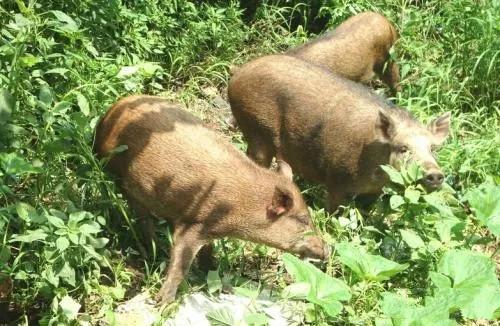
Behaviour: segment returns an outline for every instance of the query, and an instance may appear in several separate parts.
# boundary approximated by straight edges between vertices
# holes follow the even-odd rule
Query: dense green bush
[[[230,65],[242,63],[258,55],[280,51],[297,44],[363,10],[381,11],[395,23],[401,36],[394,53],[402,68],[403,92],[394,100],[424,120],[443,111],[453,112],[452,138],[438,154],[450,185],[431,195],[416,185],[412,167],[399,172],[386,168],[393,181],[367,217],[351,206],[338,219],[324,214],[317,187],[304,189],[314,208],[314,218],[327,239],[340,244],[337,257],[332,257],[325,268],[329,276],[287,256],[284,266],[300,285],[286,289],[287,299],[298,298],[311,303],[303,318],[309,323],[375,323],[382,325],[400,325],[416,322],[425,314],[428,323],[466,323],[468,319],[499,317],[493,298],[499,294],[491,259],[470,251],[474,246],[494,258],[498,247],[500,150],[498,85],[500,41],[498,1],[475,0],[441,1],[375,1],[319,0],[308,4],[298,1],[230,1],[4,0],[0,8],[0,319],[67,323],[75,319],[111,319],[114,305],[128,297],[129,287],[157,289],[165,264],[154,252],[143,261],[134,219],[123,198],[92,153],[93,130],[101,114],[122,95],[132,93],[153,93],[184,102],[194,113],[199,111],[193,104],[208,85],[224,90]],[[241,253],[248,245],[233,241],[218,243],[222,271],[239,275],[237,267],[246,263]],[[271,250],[259,246],[249,246],[262,262],[268,260]],[[340,288],[342,295],[316,292],[322,287]],[[133,266],[146,273],[142,279],[134,278]],[[439,309],[429,313],[431,305],[439,300]],[[469,278],[473,285],[459,282],[462,276]],[[309,279],[300,273],[301,268],[311,275]],[[374,220],[386,222],[374,228]],[[239,147],[241,136],[233,135]]]

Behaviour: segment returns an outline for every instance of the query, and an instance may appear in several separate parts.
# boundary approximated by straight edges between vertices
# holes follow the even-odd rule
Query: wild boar
[[[228,94],[232,112],[248,143],[248,155],[262,166],[268,166],[274,156],[290,164],[295,173],[314,182],[326,185],[328,192],[327,206],[331,212],[345,202],[349,194],[378,194],[387,180],[385,173],[378,167],[382,164],[390,164],[397,167],[404,156],[422,163],[424,172],[423,183],[430,189],[436,189],[442,184],[444,176],[436,161],[433,152],[446,138],[449,132],[450,114],[446,113],[434,120],[426,127],[418,121],[407,111],[393,106],[364,86],[333,74],[320,67],[290,56],[274,55],[257,59],[241,67],[229,81]]]
[[[212,240],[226,236],[265,244],[306,257],[324,259],[327,253],[327,246],[314,232],[309,212],[299,190],[292,180],[292,171],[286,163],[280,161],[278,171],[272,171],[258,166],[214,131],[207,129],[196,117],[159,97],[145,96],[130,96],[120,100],[110,108],[97,126],[94,148],[100,158],[108,156],[117,146],[126,145],[128,149],[110,157],[106,167],[116,176],[131,206],[146,215],[168,220],[174,228],[173,243],[166,278],[156,298],[162,303],[171,302],[175,297],[178,286],[188,271],[197,252]]]
[[[398,33],[392,24],[383,15],[373,12],[364,12],[351,17],[331,31],[296,48],[289,50],[285,54],[305,60],[316,65],[320,65],[345,78],[358,82],[367,83],[377,74],[382,81],[389,86],[392,92],[400,91],[399,82],[400,78],[398,65],[390,57],[389,52],[394,43],[399,39]]]

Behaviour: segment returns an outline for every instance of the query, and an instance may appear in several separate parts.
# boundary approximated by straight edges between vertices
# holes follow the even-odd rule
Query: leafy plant
[[[394,275],[408,268],[409,264],[399,264],[384,258],[384,257],[377,255],[373,255],[366,253],[363,249],[359,248],[352,244],[348,243],[341,243],[336,246],[336,250],[339,256],[340,261],[347,266],[361,279],[371,281],[380,281],[387,280]]]
[[[339,301],[348,301],[351,297],[349,287],[343,281],[334,278],[324,273],[309,263],[303,262],[291,254],[283,254],[282,259],[287,271],[294,278],[295,282],[284,289],[284,295],[289,298],[299,298],[304,299],[321,307],[330,316],[337,316],[342,310],[342,305]]]

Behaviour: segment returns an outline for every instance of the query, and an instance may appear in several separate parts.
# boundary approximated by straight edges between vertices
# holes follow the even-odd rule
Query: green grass
[[[399,325],[422,313],[443,323],[447,316],[460,324],[471,324],[478,312],[451,304],[441,308],[439,317],[427,312],[432,298],[451,303],[444,279],[457,281],[445,264],[448,259],[463,260],[463,273],[468,273],[472,261],[488,270],[488,263],[497,260],[498,240],[493,218],[481,210],[490,207],[494,217],[500,170],[499,105],[498,85],[500,44],[500,2],[479,0],[377,1],[319,0],[307,5],[298,1],[267,1],[257,6],[254,14],[245,14],[237,1],[116,1],[7,0],[0,3],[0,315],[20,324],[30,321],[75,323],[74,306],[80,304],[78,319],[112,319],[112,308],[142,289],[158,290],[168,257],[159,249],[143,260],[135,236],[135,219],[118,189],[92,153],[93,130],[100,116],[121,96],[133,93],[157,94],[184,103],[192,112],[214,125],[225,118],[204,93],[208,87],[216,87],[223,96],[230,66],[264,54],[279,52],[301,43],[359,11],[379,10],[396,24],[401,36],[394,53],[402,69],[402,91],[394,100],[425,122],[442,112],[452,111],[452,135],[438,154],[449,187],[431,198],[409,178],[386,189],[386,193],[363,215],[353,204],[339,217],[328,216],[322,209],[322,188],[300,182],[321,233],[333,244],[348,242],[374,256],[388,259],[409,267],[383,281],[351,267],[344,255],[337,253],[322,267],[327,274],[345,283],[351,293],[349,300],[341,300],[342,310],[336,315],[310,294],[294,293],[308,302],[303,321],[313,324],[366,324]],[[267,286],[278,283],[277,294],[290,283],[276,249],[227,239],[216,243],[220,273],[234,286],[246,278],[256,280]],[[462,293],[470,303],[495,291],[488,274],[473,293]],[[195,267],[180,291],[186,293],[205,284],[205,277]],[[240,134],[227,132],[239,149],[246,147]],[[321,276],[301,281],[313,286],[317,282],[337,282]],[[470,258],[470,251],[480,251],[492,259]],[[168,240],[168,228],[163,224],[158,226],[160,236]],[[482,183],[484,195],[469,195]],[[376,268],[382,268],[379,258],[374,258]],[[13,290],[3,290],[12,282]]]

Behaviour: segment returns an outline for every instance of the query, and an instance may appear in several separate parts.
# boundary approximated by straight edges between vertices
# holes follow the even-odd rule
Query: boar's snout
[[[293,251],[300,255],[301,258],[310,258],[323,260],[327,259],[330,253],[329,247],[320,237],[316,236],[311,236],[306,238],[300,242],[296,245]]]
[[[426,187],[430,190],[435,190],[441,187],[442,184],[444,179],[444,176],[442,172],[438,170],[432,170],[430,171],[426,171],[424,175],[423,182]]]

